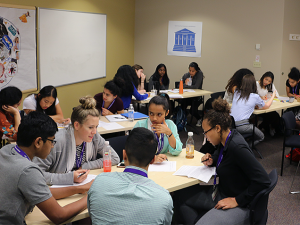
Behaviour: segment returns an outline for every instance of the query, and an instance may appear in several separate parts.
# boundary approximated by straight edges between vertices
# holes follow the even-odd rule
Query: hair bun
[[[228,102],[220,97],[219,98],[213,101],[212,105],[213,109],[217,112],[230,114],[230,108]]]
[[[292,68],[290,73],[300,74],[299,70],[295,67]]]
[[[84,96],[86,97],[81,97],[79,100],[79,101],[81,104],[83,109],[94,109],[96,106],[96,101],[93,97],[89,96]]]

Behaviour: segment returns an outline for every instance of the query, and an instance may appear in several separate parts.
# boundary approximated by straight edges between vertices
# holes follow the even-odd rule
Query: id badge
[[[212,200],[214,201],[218,193],[218,187],[216,186],[213,187]]]

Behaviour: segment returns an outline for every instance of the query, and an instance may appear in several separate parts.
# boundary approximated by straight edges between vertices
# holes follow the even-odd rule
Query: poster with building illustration
[[[180,21],[169,21],[168,34],[168,44],[167,49],[168,55],[182,56],[193,57],[201,57],[201,52],[202,30],[202,22]]]
[[[36,12],[34,7],[28,8],[20,8],[20,6],[6,6],[0,5],[0,89],[9,86],[15,86],[22,90],[37,90],[36,71],[36,15],[35,17]]]

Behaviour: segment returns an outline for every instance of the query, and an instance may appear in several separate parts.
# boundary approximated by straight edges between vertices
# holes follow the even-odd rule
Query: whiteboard
[[[100,78],[106,76],[106,15],[102,14],[81,12],[52,9],[39,8],[38,13],[38,31],[39,61],[40,88],[47,85],[60,86]]]

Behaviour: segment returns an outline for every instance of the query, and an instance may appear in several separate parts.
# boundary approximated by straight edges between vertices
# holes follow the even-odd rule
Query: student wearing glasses
[[[105,140],[98,134],[97,129],[99,121],[99,111],[95,108],[96,102],[94,98],[89,96],[80,98],[79,102],[82,104],[74,108],[71,117],[71,124],[68,128],[62,129],[56,134],[56,140],[57,142],[53,149],[46,159],[38,159],[34,160],[44,172],[47,184],[67,184],[80,183],[86,179],[90,169],[96,169],[103,168],[103,158],[105,147]],[[112,148],[111,157],[111,161],[112,165],[116,165],[120,160],[116,152]],[[84,175],[78,176],[83,173],[86,173]]]
[[[172,120],[166,119],[166,117],[169,113],[169,106],[168,102],[167,97],[159,96],[159,95],[152,98],[149,103],[149,118],[142,120],[138,121],[134,127],[134,128],[139,127],[143,127],[153,131],[158,143],[157,151],[154,163],[160,163],[168,159],[165,153],[169,153],[173,155],[179,155],[182,150],[182,143],[178,134],[176,126]],[[162,95],[167,95],[166,93]]]
[[[266,188],[270,185],[270,180],[267,173],[262,166],[256,159],[253,153],[244,139],[238,131],[234,129],[230,130],[231,125],[230,108],[226,100],[219,98],[213,102],[213,109],[207,112],[204,117],[202,124],[204,134],[213,145],[218,146],[218,149],[212,154],[206,153],[201,160],[205,166],[216,166],[216,173],[219,177],[218,183],[215,175],[214,185],[196,185],[176,192],[174,197],[180,213],[181,222],[185,224],[245,224],[249,217],[249,210],[247,207],[257,193]],[[199,212],[207,212],[199,221],[195,221]]]

